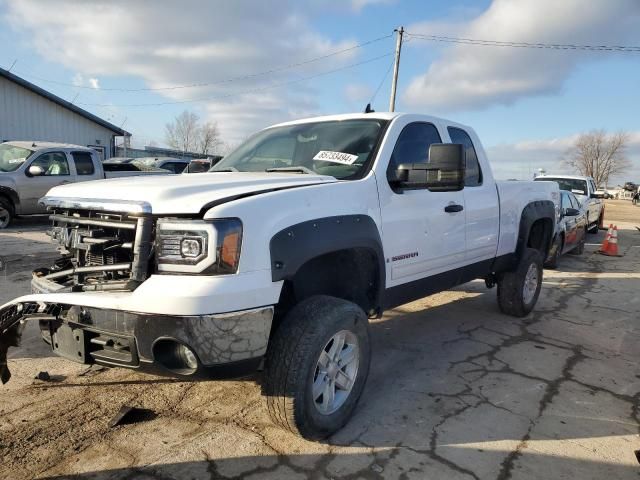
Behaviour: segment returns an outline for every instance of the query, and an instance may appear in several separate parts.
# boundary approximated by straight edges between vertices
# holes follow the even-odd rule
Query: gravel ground
[[[371,324],[374,357],[367,387],[352,421],[326,442],[308,443],[271,425],[260,392],[260,376],[238,381],[184,382],[118,369],[87,368],[52,356],[31,325],[25,333],[25,348],[10,351],[13,380],[0,388],[0,478],[148,479],[271,478],[509,479],[528,478],[638,479],[636,452],[639,448],[640,356],[640,231],[640,208],[623,201],[607,201],[606,220],[619,226],[621,258],[604,257],[595,253],[604,234],[591,235],[584,256],[565,255],[556,271],[546,271],[543,289],[536,310],[523,320],[504,317],[498,310],[494,292],[478,281],[395,309]],[[29,271],[55,252],[43,236],[44,222],[32,219],[0,234],[0,304],[28,290]],[[137,422],[110,428],[108,421],[124,404],[149,409]],[[33,380],[37,372],[47,370],[52,381]]]

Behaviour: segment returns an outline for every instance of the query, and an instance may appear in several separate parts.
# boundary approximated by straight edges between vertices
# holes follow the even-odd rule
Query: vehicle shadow
[[[376,479],[422,478],[445,479],[502,478],[500,471],[479,477],[474,472],[406,448],[395,447],[392,449],[371,454],[361,453],[335,453],[323,455],[308,455],[300,454],[285,456],[275,454],[260,456],[241,456],[233,458],[216,458],[215,454],[208,460],[171,463],[133,468],[112,469],[68,475],[39,477],[44,479],[69,480],[108,480],[125,479],[155,480],[242,479],[246,478],[257,479],[351,478]],[[612,463],[547,454],[540,452],[527,452],[518,461],[517,478],[577,478],[590,479],[613,478],[620,480],[637,478],[637,466],[616,465]]]

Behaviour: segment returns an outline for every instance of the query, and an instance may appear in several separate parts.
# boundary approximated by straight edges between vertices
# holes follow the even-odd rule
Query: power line
[[[606,45],[565,44],[545,43],[535,43],[523,42],[490,40],[466,38],[432,35],[406,33],[410,38],[430,41],[452,43],[486,46],[521,48],[567,50],[602,51],[608,51],[630,53],[640,53],[640,46]]]
[[[373,105],[376,97],[380,90],[384,84],[390,72],[394,65],[395,61],[391,61],[387,69],[379,84],[374,92],[371,97],[369,104]]]
[[[224,99],[251,93],[257,93],[267,90],[302,82],[345,70],[366,64],[394,55],[393,51],[385,54],[342,67],[326,71],[313,75],[274,84],[263,87],[222,95],[213,96],[202,98],[173,101],[152,103],[130,104],[92,103],[77,103],[80,105],[98,107],[136,107],[159,106],[203,102],[214,100]]]
[[[59,85],[92,90],[101,91],[132,92],[157,91],[164,91],[194,88],[210,86],[238,81],[276,73],[302,66],[349,52],[386,39],[391,38],[393,34],[383,36],[357,44],[347,48],[331,52],[327,54],[298,62],[273,68],[265,71],[233,77],[217,81],[196,83],[163,87],[149,88],[109,88],[101,87],[95,88],[90,86],[80,85],[43,78],[24,72],[16,72],[40,81]]]

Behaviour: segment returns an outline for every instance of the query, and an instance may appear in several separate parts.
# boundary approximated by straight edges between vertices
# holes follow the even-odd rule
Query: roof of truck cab
[[[591,179],[593,178],[588,176],[570,175],[566,175],[562,174],[556,175],[548,174],[546,175],[540,175],[535,178],[536,180],[538,179],[551,178],[568,179],[581,180]]]
[[[440,117],[421,114],[394,112],[379,112],[361,113],[352,113],[333,115],[313,117],[291,121],[273,125],[273,127],[287,126],[292,125],[323,121],[335,121],[361,119],[369,119],[392,120],[400,117],[409,116],[415,119],[415,121],[438,122],[444,122],[453,125],[466,127],[466,126],[454,121]]]
[[[39,141],[8,141],[3,144],[8,144],[13,146],[27,149],[35,151],[46,149],[54,148],[67,149],[76,149],[88,151],[93,151],[93,149],[86,147],[73,144],[51,142]]]

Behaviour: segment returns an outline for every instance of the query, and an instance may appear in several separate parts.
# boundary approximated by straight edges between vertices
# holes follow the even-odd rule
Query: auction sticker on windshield
[[[346,153],[330,151],[326,151],[322,150],[317,153],[313,158],[313,160],[323,161],[336,163],[348,165],[352,165],[358,158],[358,156]]]

